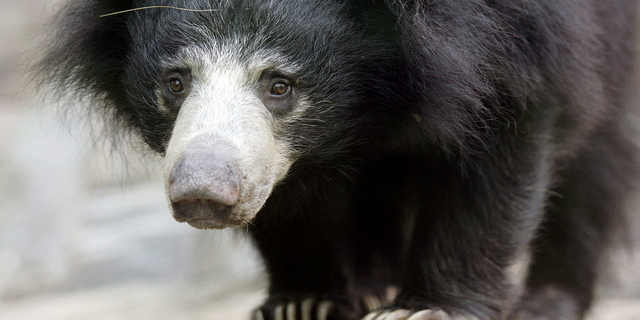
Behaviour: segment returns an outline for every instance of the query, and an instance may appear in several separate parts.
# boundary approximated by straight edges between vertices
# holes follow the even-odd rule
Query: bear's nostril
[[[209,200],[193,200],[189,199],[171,203],[171,204],[175,219],[180,222],[186,222],[194,227],[202,229],[215,228],[221,229],[226,227],[233,226],[234,222],[232,218],[233,207]]]
[[[179,202],[183,201],[192,202],[197,202],[200,200],[217,203],[227,206],[234,206],[238,201],[240,193],[240,180],[242,175],[236,167],[231,161],[227,160],[223,153],[216,154],[204,151],[198,147],[185,152],[179,162],[175,165],[170,174],[168,181],[168,193],[172,202]]]
[[[236,181],[226,181],[222,183],[218,182],[212,183],[209,181],[197,181],[205,179],[179,179],[169,185],[169,195],[172,202],[191,202],[195,203],[200,202],[202,203],[213,202],[219,203],[228,206],[232,206],[237,203],[239,196],[239,183]],[[212,184],[207,184],[208,182]]]

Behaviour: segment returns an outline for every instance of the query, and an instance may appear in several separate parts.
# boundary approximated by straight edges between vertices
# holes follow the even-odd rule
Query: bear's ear
[[[130,38],[125,14],[100,17],[103,15],[133,8],[133,1],[99,0],[70,1],[54,18],[48,39],[42,48],[41,57],[34,67],[37,83],[45,90],[58,96],[81,98],[88,96],[94,99],[93,107],[110,105],[120,107],[125,103],[125,93],[121,82],[130,46]]]

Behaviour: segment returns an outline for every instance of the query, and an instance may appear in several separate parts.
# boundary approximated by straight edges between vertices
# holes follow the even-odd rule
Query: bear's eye
[[[172,92],[179,93],[184,91],[184,86],[182,82],[178,79],[171,79],[169,82],[169,88]]]
[[[274,96],[282,96],[288,93],[290,89],[290,87],[287,83],[281,82],[277,82],[272,85],[272,86],[270,90],[270,94]]]
[[[297,78],[291,74],[283,75],[279,72],[273,71],[264,72],[259,81],[257,89],[260,97],[265,107],[275,115],[280,116],[285,114],[295,106],[298,86],[297,85]]]

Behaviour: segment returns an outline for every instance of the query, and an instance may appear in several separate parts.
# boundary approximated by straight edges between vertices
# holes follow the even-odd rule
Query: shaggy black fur
[[[138,134],[156,152],[164,154],[177,113],[161,112],[157,95],[164,60],[176,54],[182,47],[243,39],[247,57],[261,48],[274,48],[299,65],[299,90],[313,105],[294,123],[282,124],[280,138],[290,140],[295,149],[295,163],[248,229],[262,254],[271,279],[270,296],[262,309],[269,320],[276,304],[311,297],[335,301],[334,319],[355,319],[362,316],[361,296],[395,284],[402,292],[386,309],[438,309],[470,319],[580,319],[591,303],[605,251],[624,222],[622,206],[635,185],[638,169],[626,119],[633,92],[636,2],[632,0],[604,1],[479,0],[359,1],[335,0],[271,1],[241,0],[155,1],[78,0],[62,9],[43,60],[36,66],[45,83],[54,83],[58,94],[72,92],[91,97],[91,111],[107,115],[111,126]],[[511,295],[505,270],[529,247],[533,253],[523,298]],[[168,9],[148,9],[99,18],[98,15],[149,5],[169,5],[198,9],[218,8],[217,12],[190,12]]]

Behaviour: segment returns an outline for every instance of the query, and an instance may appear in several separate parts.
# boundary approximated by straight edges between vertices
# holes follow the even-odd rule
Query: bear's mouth
[[[175,220],[179,222],[186,222],[193,227],[200,229],[222,229],[232,227],[241,227],[246,225],[247,221],[243,219],[239,219],[234,216],[235,205],[231,206],[226,205],[210,200],[190,200],[183,200],[171,203]]]

